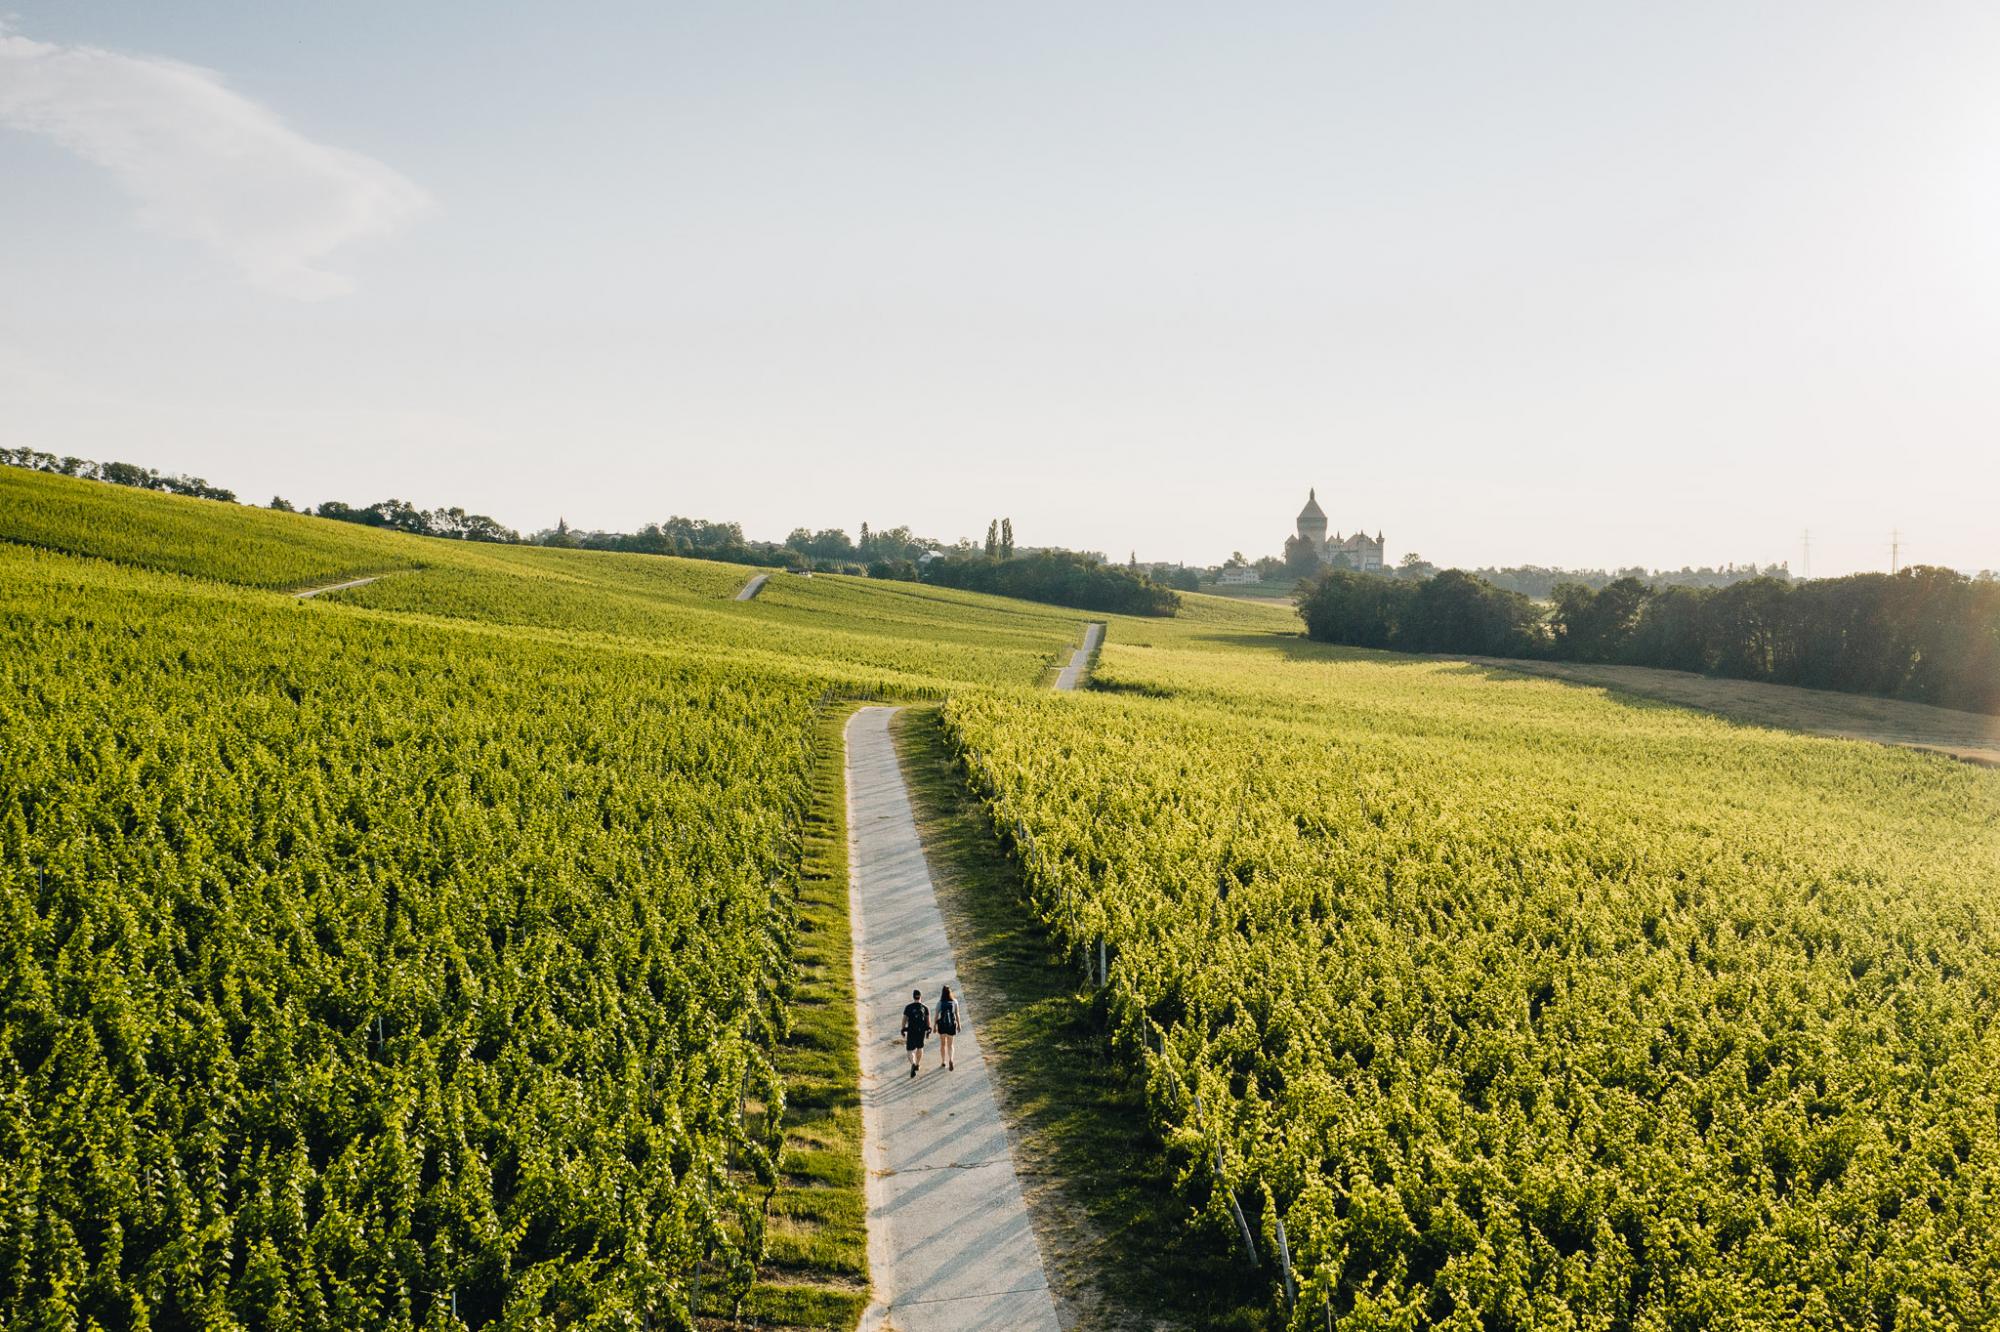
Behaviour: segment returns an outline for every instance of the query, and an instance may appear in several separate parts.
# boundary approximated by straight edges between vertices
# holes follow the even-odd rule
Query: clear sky
[[[867,521],[955,539],[1008,514],[1021,540],[1204,563],[1277,551],[1310,484],[1340,531],[1361,526],[1443,565],[1799,562],[1808,527],[1815,575],[1886,566],[1894,528],[1909,560],[2000,568],[2000,6],[1990,4],[880,4],[153,3],[49,0],[11,9],[0,42],[0,443],[197,473],[252,498],[460,504],[513,525],[626,528],[673,513],[742,520],[753,537]]]

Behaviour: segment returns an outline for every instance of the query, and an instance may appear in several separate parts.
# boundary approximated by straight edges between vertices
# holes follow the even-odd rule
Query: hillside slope
[[[1696,709],[1750,724],[1937,752],[1988,766],[2000,766],[2000,716],[1942,708],[1915,702],[1752,681],[1727,679],[1640,666],[1476,658],[1465,659],[1498,671],[1557,679]]]
[[[8,1324],[158,1326],[220,1321],[330,1328],[440,1324],[681,1326],[732,1312],[760,1325],[851,1326],[864,1296],[851,994],[845,975],[845,894],[828,728],[846,696],[1034,686],[1079,632],[1072,614],[976,596],[831,578],[783,579],[753,603],[732,601],[748,570],[687,560],[468,545],[0,469],[0,734],[0,1194],[26,1223],[0,1227],[0,1304]],[[370,572],[380,581],[304,602],[287,590]]]
[[[1110,961],[1100,1000],[1120,1059],[1146,1082],[1167,1168],[1180,1174],[1206,1233],[1247,1238],[1271,1284],[1273,1315],[1291,1327],[1988,1327],[2000,1318],[2000,1150],[2000,774],[1931,755],[1729,723],[1696,712],[1489,668],[1176,623],[1108,641],[1091,692],[1071,699],[995,692],[956,695],[942,710],[962,766],[1019,857],[1032,904],[1063,947]]]

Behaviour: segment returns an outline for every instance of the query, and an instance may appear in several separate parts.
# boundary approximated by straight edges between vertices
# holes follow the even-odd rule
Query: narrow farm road
[[[767,573],[753,576],[736,595],[734,600],[741,602],[750,600],[756,597],[771,576]]]
[[[862,1332],[1060,1332],[1055,1307],[978,1041],[979,995],[966,996],[970,1030],[958,1036],[954,1072],[939,1067],[935,1039],[926,1050],[923,1071],[912,1080],[898,1027],[911,991],[918,988],[934,1012],[940,985],[962,992],[889,727],[895,707],[859,709],[846,725],[846,763],[854,965],[861,1036],[862,1098],[873,1301],[861,1320]]]
[[[1105,632],[1105,624],[1101,622],[1090,622],[1086,627],[1082,645],[1076,650],[1056,681],[1055,688],[1060,691],[1069,691],[1078,688],[1091,658],[1101,643]]]
[[[337,584],[299,590],[292,595],[299,599],[309,599],[324,594],[365,586],[379,580],[380,575],[351,580]]]

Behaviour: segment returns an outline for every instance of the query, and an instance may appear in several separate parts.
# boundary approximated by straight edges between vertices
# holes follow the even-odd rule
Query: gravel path
[[[756,597],[771,576],[767,573],[753,576],[736,595],[734,600],[741,602],[750,600]]]
[[[1106,626],[1100,622],[1090,622],[1086,627],[1082,645],[1076,650],[1058,678],[1054,688],[1060,691],[1070,691],[1079,687],[1088,663],[1102,641]]]
[[[1060,1332],[1057,1316],[977,1037],[978,996],[964,997],[889,729],[894,707],[864,707],[846,724],[851,906],[859,1019],[869,1244],[874,1299],[860,1323],[865,1332]],[[926,1050],[923,1071],[912,1080],[898,1027],[912,988],[921,990],[933,1012],[943,983],[960,996],[972,1026],[958,1037],[954,1072],[939,1067],[935,1039]]]
[[[326,586],[304,589],[293,594],[299,599],[309,599],[323,594],[341,591],[371,584],[379,579],[380,575],[366,577]]]

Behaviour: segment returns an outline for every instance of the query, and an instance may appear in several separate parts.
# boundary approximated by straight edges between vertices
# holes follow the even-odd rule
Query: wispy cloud
[[[204,243],[228,259],[259,287],[299,299],[321,299],[350,291],[350,279],[320,267],[318,262],[349,241],[394,231],[430,207],[425,192],[399,173],[367,157],[305,139],[270,110],[232,91],[213,72],[164,58],[38,42],[0,29],[0,123],[43,134],[106,170],[139,202],[142,220],[163,231]]]

